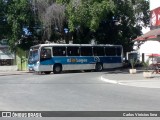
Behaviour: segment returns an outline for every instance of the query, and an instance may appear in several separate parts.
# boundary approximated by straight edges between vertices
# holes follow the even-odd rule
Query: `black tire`
[[[43,73],[47,74],[50,74],[52,72],[49,71],[47,71]]]
[[[54,74],[57,74],[62,72],[62,66],[58,64],[54,66],[53,70]]]
[[[95,69],[98,73],[99,72],[103,70],[103,64],[101,63],[97,63],[95,67]]]

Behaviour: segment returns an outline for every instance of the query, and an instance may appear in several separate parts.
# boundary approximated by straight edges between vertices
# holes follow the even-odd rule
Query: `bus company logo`
[[[100,58],[98,57],[94,57],[94,61],[96,62],[100,62]]]
[[[2,112],[2,117],[12,117],[11,114],[11,112]]]
[[[86,63],[87,61],[87,59],[81,59],[71,58],[66,60],[68,61],[66,62],[73,63],[77,63],[75,62],[80,63]]]
[[[71,62],[76,62],[78,61],[74,58],[71,58]]]
[[[69,58],[71,59],[67,59],[67,62],[72,62],[73,63],[78,61],[74,58]]]

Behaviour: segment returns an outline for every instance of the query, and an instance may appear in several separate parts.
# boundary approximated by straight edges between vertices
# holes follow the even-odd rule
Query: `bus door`
[[[43,65],[48,65],[52,64],[52,47],[42,47],[40,53],[40,63]]]

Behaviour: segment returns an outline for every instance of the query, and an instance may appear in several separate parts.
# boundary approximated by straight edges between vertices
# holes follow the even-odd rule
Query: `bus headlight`
[[[37,61],[37,65],[41,64],[39,63],[41,62]]]

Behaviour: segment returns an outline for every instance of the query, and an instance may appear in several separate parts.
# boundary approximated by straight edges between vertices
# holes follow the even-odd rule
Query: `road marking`
[[[146,83],[149,82],[153,82],[153,79],[152,81],[148,80],[137,80],[127,81],[129,82],[125,81],[111,80],[107,79],[102,76],[101,75],[101,80],[108,83],[117,84],[127,86],[137,87],[148,88],[160,88],[160,86],[156,83],[152,84],[150,83]],[[146,81],[145,82],[145,83],[142,82]]]
[[[105,78],[102,76],[101,75],[101,80],[106,82],[114,84],[118,84],[118,81],[114,80],[110,80]]]

